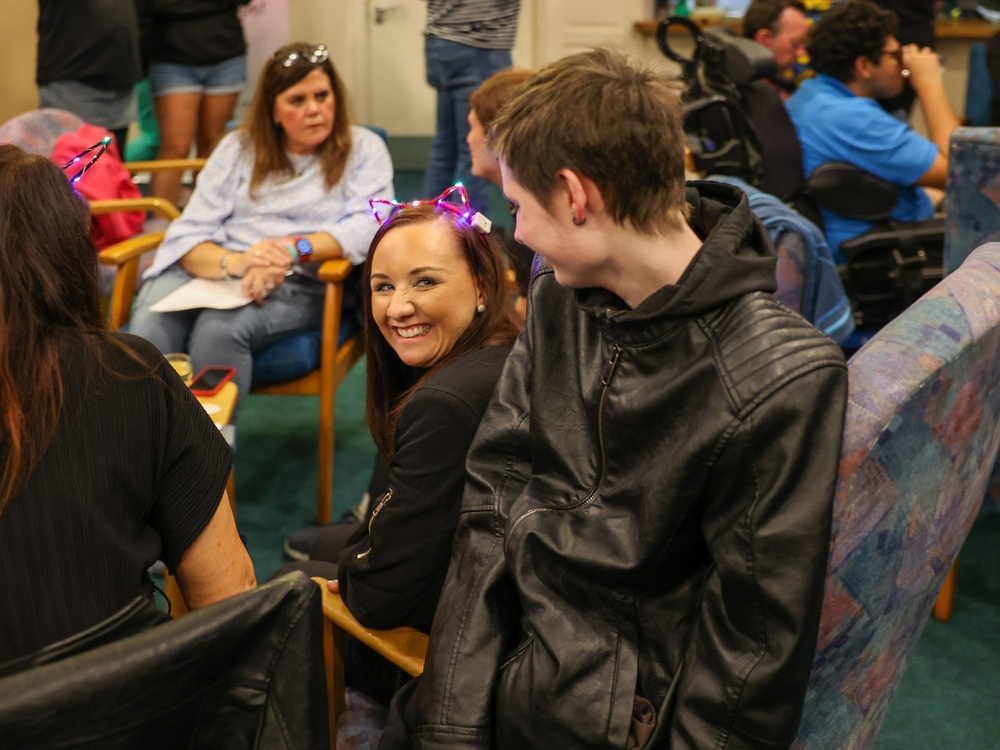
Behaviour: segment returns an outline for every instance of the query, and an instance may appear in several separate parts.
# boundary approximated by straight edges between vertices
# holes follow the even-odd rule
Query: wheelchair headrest
[[[806,191],[820,207],[852,219],[871,221],[879,221],[889,218],[896,205],[898,194],[896,186],[847,162],[827,162],[817,167],[807,181]]]
[[[775,75],[776,65],[772,52],[756,42],[737,35],[725,27],[715,27],[703,30],[688,18],[672,16],[662,21],[657,30],[657,42],[664,55],[682,66],[685,78],[690,86],[697,67],[703,67],[705,75],[714,81],[742,86],[759,79]],[[679,27],[688,31],[694,42],[694,52],[691,58],[684,57],[671,48],[668,39],[670,27]]]

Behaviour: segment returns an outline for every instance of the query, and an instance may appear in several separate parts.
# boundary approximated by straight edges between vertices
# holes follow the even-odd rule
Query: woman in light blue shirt
[[[367,202],[370,198],[393,198],[392,163],[382,139],[368,130],[350,125],[344,86],[334,70],[324,46],[296,43],[280,48],[266,64],[244,126],[223,138],[200,174],[196,190],[182,216],[172,223],[147,273],[133,313],[132,332],[150,340],[163,352],[188,351],[196,370],[207,365],[234,366],[242,400],[252,381],[253,353],[290,334],[319,328],[325,287],[314,278],[320,261],[343,257],[359,266],[375,230]],[[253,303],[232,310],[198,309],[175,312],[152,312],[149,307],[195,277],[210,279],[239,279],[241,292]]]

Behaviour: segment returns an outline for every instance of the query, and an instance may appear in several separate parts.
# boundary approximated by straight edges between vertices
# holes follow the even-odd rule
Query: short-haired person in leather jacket
[[[846,395],[846,368],[839,347],[773,298],[776,262],[773,250],[741,191],[712,181],[685,185],[682,110],[677,86],[665,75],[636,67],[617,52],[594,50],[561,59],[538,72],[505,107],[491,128],[491,142],[500,158],[505,194],[517,208],[515,237],[539,253],[548,266],[531,280],[527,322],[505,365],[467,459],[467,482],[448,577],[434,618],[424,675],[396,694],[379,748],[761,748],[787,748],[795,737],[817,638]]]

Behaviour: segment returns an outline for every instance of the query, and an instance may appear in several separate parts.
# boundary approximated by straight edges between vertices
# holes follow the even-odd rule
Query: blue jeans
[[[135,303],[129,328],[130,332],[148,340],[162,352],[189,352],[195,373],[207,365],[233,366],[236,372],[233,379],[240,391],[232,422],[236,422],[239,408],[250,391],[253,368],[252,354],[293,333],[319,329],[321,324],[325,286],[311,279],[291,275],[259,306],[254,303],[232,310],[199,309],[166,313],[151,312],[149,307],[193,278],[179,267],[175,265],[143,284]]]
[[[426,74],[428,83],[437,90],[436,127],[426,174],[424,198],[433,198],[459,180],[464,183],[474,208],[485,213],[488,207],[491,183],[471,175],[471,157],[466,141],[468,130],[469,97],[480,84],[494,73],[512,65],[511,50],[495,50],[479,48],[427,35],[425,39]]]

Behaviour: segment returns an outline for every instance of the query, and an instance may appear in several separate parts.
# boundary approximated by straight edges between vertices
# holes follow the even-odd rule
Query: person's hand
[[[339,579],[335,579],[327,581],[327,588],[330,593],[336,594],[340,593]]]
[[[227,267],[232,275],[244,277],[250,268],[265,267],[276,267],[287,271],[292,265],[293,258],[287,247],[293,242],[290,238],[278,238],[261,240],[250,247],[246,252],[234,254],[228,262]]]
[[[939,55],[928,47],[921,48],[914,44],[910,44],[902,47],[903,56],[902,61],[903,68],[909,72],[909,79],[914,88],[918,88],[921,83],[928,81],[937,81],[942,79],[943,71]]]
[[[242,293],[259,305],[263,304],[267,297],[285,281],[285,269],[275,266],[255,266],[248,269],[242,279],[241,286]]]

